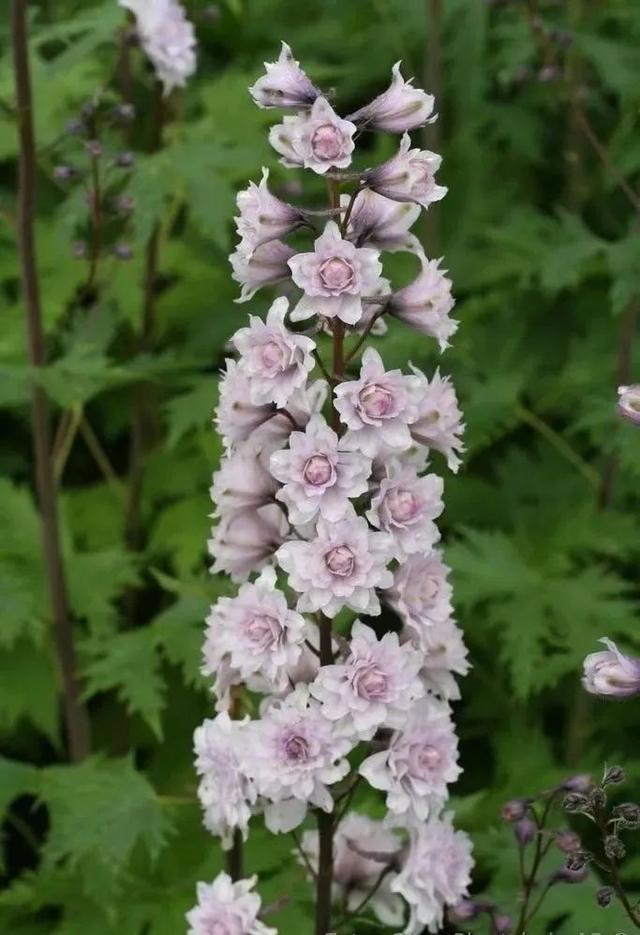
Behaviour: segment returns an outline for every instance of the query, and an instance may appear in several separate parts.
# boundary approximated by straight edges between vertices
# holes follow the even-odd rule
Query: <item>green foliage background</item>
[[[619,186],[620,175],[633,186],[640,169],[640,8],[635,0],[541,2],[537,6],[548,24],[574,33],[563,77],[547,83],[535,77],[545,62],[518,3],[491,5],[475,0],[227,0],[215,9],[188,2],[200,41],[199,74],[172,103],[162,151],[148,153],[151,77],[136,49],[131,51],[138,118],[129,145],[139,153],[128,190],[136,199],[131,262],[105,261],[98,300],[86,307],[76,301],[85,265],[72,257],[72,243],[86,211],[80,189],[54,184],[51,168],[70,144],[61,140],[65,124],[99,87],[114,87],[118,31],[125,20],[115,1],[32,3],[32,57],[40,173],[37,230],[49,363],[41,378],[54,406],[54,424],[89,426],[114,472],[108,470],[80,427],[73,437],[59,485],[65,557],[84,690],[92,720],[92,756],[80,766],[65,765],[58,679],[34,498],[23,304],[19,296],[15,231],[16,134],[8,23],[0,21],[0,465],[0,819],[2,823],[0,931],[20,935],[167,935],[183,931],[197,880],[210,880],[222,864],[216,844],[201,827],[192,768],[191,734],[212,705],[198,668],[203,619],[210,601],[229,587],[206,571],[210,476],[220,452],[210,423],[225,341],[250,311],[265,311],[267,294],[239,308],[228,268],[235,191],[269,164],[277,185],[292,182],[267,147],[265,130],[273,116],[254,108],[245,88],[285,38],[317,82],[334,87],[343,113],[386,86],[391,66],[399,57],[420,82],[441,81],[439,139],[449,197],[431,210],[422,230],[428,254],[445,256],[455,284],[461,329],[441,365],[454,376],[468,425],[464,470],[446,483],[445,541],[473,666],[456,709],[465,774],[454,791],[459,823],[475,836],[478,886],[514,908],[514,851],[497,815],[505,798],[537,791],[569,774],[622,760],[632,779],[625,798],[639,794],[638,706],[595,703],[579,687],[581,661],[605,633],[629,650],[640,649],[637,598],[640,431],[617,420],[614,391],[634,331],[640,267],[637,215]],[[310,894],[287,839],[272,839],[257,825],[247,852],[247,868],[260,874],[266,902],[288,893],[292,901],[273,919],[283,933],[310,931]],[[594,908],[594,880],[580,887],[554,887],[539,930],[618,932],[618,911]],[[132,406],[143,380],[153,432],[142,479],[139,548],[126,547],[125,530]],[[149,346],[139,343],[145,245],[156,223],[160,223],[158,317]],[[435,365],[429,342],[393,326],[382,351],[390,364]],[[579,107],[587,113],[607,156],[599,158],[578,119]],[[640,879],[640,861],[632,857],[627,873]],[[364,793],[356,807],[377,809]],[[423,140],[435,148],[434,129]]]

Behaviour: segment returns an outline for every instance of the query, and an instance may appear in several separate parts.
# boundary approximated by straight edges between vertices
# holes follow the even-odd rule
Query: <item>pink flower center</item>
[[[431,171],[427,165],[423,160],[415,159],[410,160],[410,167],[413,177],[413,185],[423,188],[427,187],[430,183],[432,179]]]
[[[395,488],[385,498],[385,504],[392,520],[398,523],[405,523],[415,519],[418,515],[420,511],[420,502],[416,496],[410,491],[399,488]]]
[[[391,392],[386,388],[377,384],[370,384],[363,389],[359,395],[359,399],[360,405],[365,414],[371,418],[385,418],[390,414],[393,404],[393,397]]]
[[[284,750],[288,759],[295,762],[301,762],[306,760],[309,755],[309,745],[305,737],[293,734],[286,739],[284,745]]]
[[[259,648],[264,650],[280,642],[282,635],[282,627],[279,621],[275,617],[265,614],[256,614],[249,617],[245,624],[245,630],[250,640]]]
[[[355,692],[359,697],[371,700],[377,700],[382,698],[387,694],[388,686],[388,679],[387,674],[380,669],[375,663],[367,663],[359,668],[352,680],[352,684]]]
[[[331,463],[325,455],[314,455],[305,462],[303,470],[303,476],[305,481],[312,486],[321,486],[325,485],[331,480],[333,472]]]
[[[355,556],[349,547],[343,545],[335,547],[325,554],[325,562],[326,566],[331,573],[337,576],[346,577],[352,574],[355,566]]]
[[[323,124],[314,131],[311,140],[311,146],[313,153],[319,160],[326,161],[334,159],[341,155],[342,147],[342,138],[339,129],[331,124]]]
[[[321,264],[319,273],[324,287],[333,292],[342,292],[353,284],[354,277],[354,272],[352,266],[345,260],[339,257],[332,257]]]
[[[422,770],[427,772],[436,768],[439,764],[441,760],[441,756],[438,750],[433,745],[425,744],[421,749],[418,758],[418,763]]]
[[[261,350],[261,360],[265,370],[269,373],[282,371],[285,367],[285,357],[283,348],[279,344],[274,341],[270,341],[264,345]]]

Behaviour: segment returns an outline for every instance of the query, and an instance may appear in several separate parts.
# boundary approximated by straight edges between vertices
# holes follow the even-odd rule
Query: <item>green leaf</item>
[[[106,759],[102,757],[92,757],[79,765],[50,767],[43,771],[39,795],[50,811],[51,827],[44,851],[45,866],[64,865],[79,872],[86,891],[100,902],[120,884],[123,873],[136,847],[140,846],[154,859],[165,844],[170,828],[170,823],[148,781],[134,767],[130,759]]]
[[[211,423],[218,396],[218,379],[211,376],[206,376],[195,379],[189,390],[176,396],[167,404],[166,409],[168,430],[167,447],[172,449],[182,437],[194,428],[200,428]]]
[[[86,682],[85,697],[89,698],[99,692],[113,690],[131,714],[140,714],[158,738],[162,739],[161,713],[164,706],[164,683],[159,670],[160,661],[157,651],[158,636],[151,627],[146,626],[136,630],[116,634],[97,647],[95,658],[82,669]]]

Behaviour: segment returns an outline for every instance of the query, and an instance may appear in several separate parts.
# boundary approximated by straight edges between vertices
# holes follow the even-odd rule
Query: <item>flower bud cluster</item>
[[[75,185],[83,185],[86,211],[78,224],[72,250],[75,258],[88,260],[91,268],[90,279],[95,281],[95,271],[100,260],[108,255],[122,261],[130,259],[134,253],[126,238],[130,235],[135,206],[134,200],[127,191],[134,160],[133,154],[121,148],[122,137],[135,118],[135,110],[132,104],[116,99],[112,95],[101,91],[83,105],[78,116],[67,124],[66,131],[57,146],[56,155],[59,161],[53,168],[53,179],[65,192]]]
[[[448,570],[438,546],[444,484],[428,459],[457,471],[462,450],[462,418],[451,381],[438,370],[429,377],[416,367],[388,370],[380,353],[364,341],[388,314],[446,347],[453,333],[451,282],[437,260],[428,259],[410,229],[422,209],[443,198],[447,190],[435,181],[441,157],[412,147],[408,132],[433,120],[434,98],[403,78],[397,63],[388,90],[347,117],[340,116],[283,43],[280,57],[249,90],[258,107],[289,110],[268,136],[284,167],[306,169],[328,180],[329,209],[311,212],[288,203],[270,189],[268,171],[238,195],[238,247],[229,259],[244,302],[265,286],[285,283],[287,295],[275,299],[264,320],[253,316],[231,339],[236,355],[225,363],[215,421],[226,451],[212,484],[215,524],[209,546],[214,572],[227,574],[240,585],[236,597],[220,597],[207,618],[203,671],[212,680],[217,712],[196,730],[195,748],[205,826],[228,848],[259,813],[274,834],[299,828],[311,810],[333,813],[333,897],[353,909],[375,888],[367,906],[381,922],[411,935],[441,928],[445,909],[465,897],[472,864],[470,843],[445,810],[449,786],[460,773],[450,702],[459,696],[456,676],[467,673],[466,651],[453,615]],[[380,166],[353,172],[357,140],[364,129],[400,134],[398,152]],[[385,796],[388,815],[382,823],[335,806],[360,777]],[[383,276],[383,251],[414,253],[419,269],[416,280],[395,290]],[[300,838],[307,868],[317,867],[321,850],[318,832],[308,829]],[[263,696],[255,717],[237,717],[240,685]],[[384,607],[398,618],[398,631],[381,632],[359,616],[379,617]],[[204,928],[195,909],[190,918],[193,935],[213,929]],[[297,247],[305,231],[313,234],[307,249]],[[304,333],[296,323],[312,320]]]

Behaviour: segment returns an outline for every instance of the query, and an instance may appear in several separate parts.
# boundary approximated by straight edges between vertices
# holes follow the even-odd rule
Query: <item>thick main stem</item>
[[[333,848],[334,818],[332,814],[319,810],[317,814],[319,849],[316,882],[316,906],[315,935],[326,935],[331,929],[333,866]],[[336,318],[332,322],[333,338],[332,371],[333,378],[338,381],[342,378],[344,371],[344,324]],[[320,665],[329,665],[333,664],[332,633],[332,622],[330,618],[321,613],[319,622],[320,642]],[[333,209],[338,208],[340,204],[339,184],[333,180],[328,180],[329,207]],[[332,424],[337,432],[339,424],[339,413],[332,405]]]
[[[48,401],[40,385],[34,380],[32,391],[32,421],[33,443],[46,575],[50,594],[56,647],[62,676],[65,722],[70,757],[74,762],[82,759],[89,753],[89,723],[87,711],[80,699],[80,690],[76,672],[76,658],[61,548],[51,452],[50,422]],[[26,20],[27,0],[11,0],[11,23],[20,149],[19,161],[18,222],[22,289],[25,303],[30,363],[36,369],[46,364],[33,225],[36,166]]]

